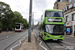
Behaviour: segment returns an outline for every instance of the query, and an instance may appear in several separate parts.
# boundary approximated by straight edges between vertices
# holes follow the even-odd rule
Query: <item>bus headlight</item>
[[[62,38],[64,36],[62,35],[60,38]]]
[[[50,37],[46,34],[43,34],[47,37]]]

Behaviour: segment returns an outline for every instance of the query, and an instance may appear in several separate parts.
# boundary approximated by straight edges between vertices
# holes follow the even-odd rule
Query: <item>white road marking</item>
[[[42,40],[39,44],[40,46],[46,50],[48,49],[46,48],[42,45],[41,46],[42,42]]]
[[[8,35],[7,38],[9,37]]]
[[[35,36],[38,38],[36,39],[40,41],[39,45],[44,49],[47,50],[47,48],[45,48],[42,44],[41,46],[42,42],[43,41],[39,40],[39,37],[36,36],[36,34],[35,32]]]
[[[75,45],[75,44],[64,41],[61,41],[68,44]]]
[[[11,50],[16,47],[20,45],[21,43],[21,41],[18,42],[20,43],[16,45],[9,49]]]
[[[14,50],[12,49],[20,45],[22,41],[21,39],[19,42],[20,43],[16,45],[9,49],[12,50]],[[27,33],[26,38],[28,35]],[[25,39],[25,37],[22,38]]]

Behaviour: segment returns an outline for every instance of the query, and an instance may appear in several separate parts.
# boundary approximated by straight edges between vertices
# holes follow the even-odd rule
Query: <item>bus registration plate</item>
[[[58,39],[54,39],[52,40],[56,40]]]

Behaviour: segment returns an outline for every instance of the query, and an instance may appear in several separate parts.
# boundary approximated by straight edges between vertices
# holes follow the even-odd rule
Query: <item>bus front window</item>
[[[16,24],[16,29],[20,29],[20,24]]]
[[[64,30],[64,25],[45,25],[45,32],[55,35],[56,33],[57,35],[60,34],[60,35],[63,34]]]

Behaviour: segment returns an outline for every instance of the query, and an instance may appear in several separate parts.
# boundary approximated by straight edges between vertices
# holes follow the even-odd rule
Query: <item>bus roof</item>
[[[63,10],[53,9],[47,9],[44,11],[61,11]]]

